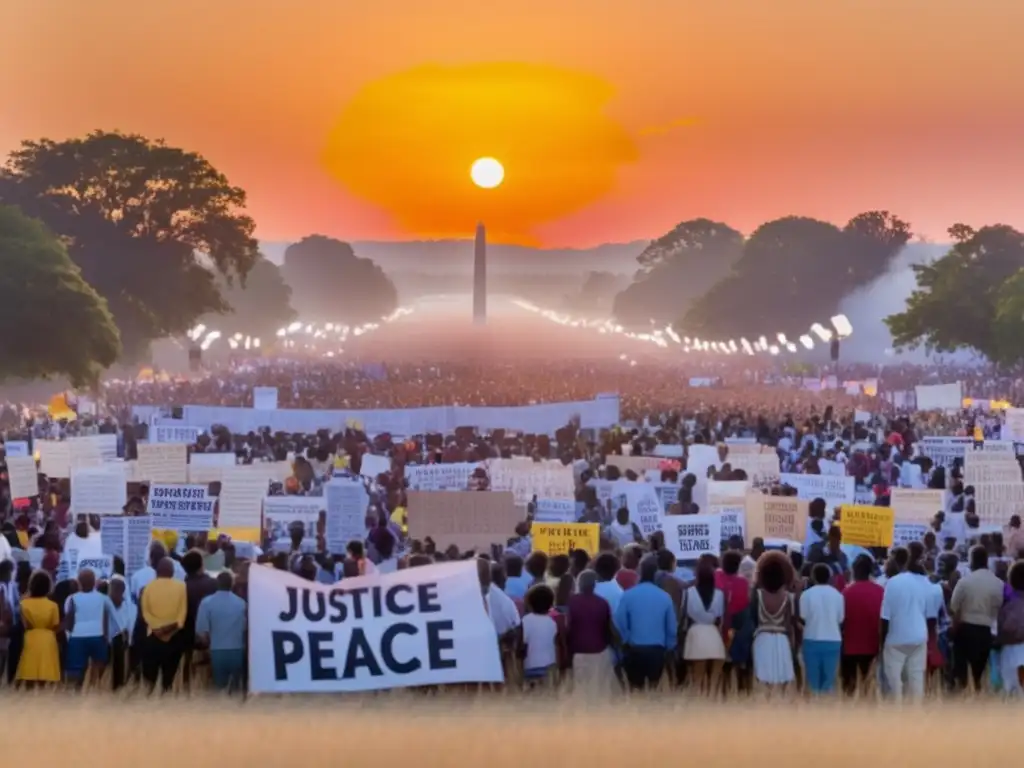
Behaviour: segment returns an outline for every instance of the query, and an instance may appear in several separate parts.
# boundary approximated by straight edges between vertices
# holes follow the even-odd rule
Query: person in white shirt
[[[140,569],[131,577],[130,585],[133,598],[137,605],[143,588],[151,582],[156,579],[156,565],[162,560],[168,556],[166,547],[162,542],[155,540],[150,543],[149,552],[149,565]],[[174,568],[174,578],[184,582],[186,575],[184,569],[177,560],[173,560]]]
[[[919,699],[924,697],[929,632],[934,629],[938,616],[938,607],[933,586],[929,581],[921,564],[910,560],[905,570],[889,579],[885,584],[881,614],[881,630],[883,646],[883,671],[886,686],[897,701],[903,697],[904,681],[911,697]]]
[[[802,592],[799,602],[799,617],[804,627],[802,649],[807,685],[811,693],[824,694],[834,692],[842,645],[842,627],[845,617],[845,602],[842,594],[831,585],[832,570],[827,564],[819,563],[813,567],[811,574],[812,586]]]
[[[85,568],[78,573],[79,591],[68,597],[65,603],[65,622],[68,638],[65,668],[65,674],[68,681],[78,685],[82,684],[85,672],[88,667],[93,683],[98,683],[103,673],[109,657],[107,640],[110,624],[116,625],[115,609],[109,598],[96,590],[96,577],[91,569]]]
[[[521,625],[519,611],[514,601],[506,595],[502,588],[504,584],[504,572],[501,566],[482,560],[486,564],[490,574],[489,584],[484,596],[485,605],[499,639],[508,639],[513,632]]]
[[[522,634],[526,653],[523,665],[524,678],[529,682],[540,683],[548,681],[557,669],[558,657],[557,647],[558,627],[550,612],[554,606],[555,598],[554,591],[546,585],[540,584],[532,587],[528,591],[525,599],[527,611],[522,620]]]

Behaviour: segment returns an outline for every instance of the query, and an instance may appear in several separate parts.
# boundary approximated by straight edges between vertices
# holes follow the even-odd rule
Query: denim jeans
[[[841,646],[841,641],[828,641],[810,640],[804,639],[802,647],[805,671],[805,677],[807,688],[813,693],[830,693],[835,690],[837,673],[840,658]]]
[[[245,665],[245,653],[243,649],[232,649],[228,650],[210,650],[213,683],[217,690],[237,690],[242,688]]]

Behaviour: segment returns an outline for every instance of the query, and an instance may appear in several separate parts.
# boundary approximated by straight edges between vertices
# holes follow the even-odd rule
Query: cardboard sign
[[[890,507],[855,505],[844,505],[841,509],[839,524],[842,534],[843,543],[866,547],[891,547],[893,542],[895,518],[895,510]]]
[[[583,550],[592,556],[598,554],[600,543],[600,525],[596,523],[579,523],[569,524],[547,523],[534,523],[531,527],[533,550],[544,552],[550,556],[561,554],[568,554],[574,550]]]
[[[489,551],[490,544],[505,545],[507,541],[515,536],[515,526],[525,518],[525,514],[516,506],[512,492],[474,492],[421,491],[407,493],[409,537],[422,539],[428,536],[442,549],[453,544],[463,551],[474,549],[481,552]]]

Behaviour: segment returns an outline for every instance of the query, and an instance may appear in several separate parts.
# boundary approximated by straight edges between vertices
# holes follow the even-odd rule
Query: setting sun
[[[498,160],[488,157],[484,157],[476,160],[473,164],[470,170],[470,175],[474,183],[479,187],[485,189],[492,189],[498,187],[504,179],[504,169],[502,165]]]

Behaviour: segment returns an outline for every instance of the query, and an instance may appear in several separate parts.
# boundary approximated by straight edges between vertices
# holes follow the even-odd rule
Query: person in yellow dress
[[[51,579],[45,571],[36,571],[30,578],[28,596],[21,601],[21,609],[25,630],[24,645],[17,670],[17,680],[31,684],[60,682],[61,674],[57,634],[60,627],[60,618],[57,604],[48,598],[51,588]]]

